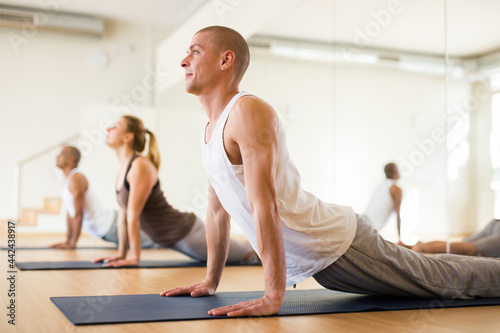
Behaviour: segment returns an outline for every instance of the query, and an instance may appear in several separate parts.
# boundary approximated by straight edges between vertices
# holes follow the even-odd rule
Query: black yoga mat
[[[114,267],[104,267],[104,263],[93,263],[89,261],[66,261],[62,262],[16,262],[17,267],[21,270],[59,270],[94,269],[113,269]],[[197,261],[188,259],[186,260],[174,260],[152,261],[140,261],[139,266],[133,266],[117,267],[118,268],[170,268],[193,267],[202,267],[206,266],[206,262]],[[226,266],[251,266],[250,264],[232,263],[226,263]]]
[[[263,292],[222,292],[210,297],[192,298],[188,296],[172,297],[166,297],[154,294],[106,296],[66,297],[50,297],[52,301],[74,325],[150,322],[229,318],[225,316],[211,316],[206,313],[212,309],[262,297]],[[447,307],[458,307],[500,305],[500,298],[481,298],[469,300],[450,300],[372,296],[339,292],[323,289],[318,290],[299,290],[287,291],[282,309],[278,316],[303,315],[353,312],[402,310],[417,309],[437,309]]]

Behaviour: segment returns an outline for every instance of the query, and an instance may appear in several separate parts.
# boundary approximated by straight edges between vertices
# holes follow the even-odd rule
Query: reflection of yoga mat
[[[53,270],[98,269],[112,269],[116,267],[104,267],[104,263],[93,263],[89,261],[66,261],[62,262],[15,262],[19,269],[24,270]],[[175,260],[153,261],[140,261],[138,266],[117,267],[120,268],[163,268],[198,267],[205,267],[207,263],[188,259],[186,260]],[[250,266],[249,264],[231,263],[226,263],[226,266]]]
[[[177,297],[165,297],[158,294],[107,296],[66,297],[50,297],[54,303],[74,325],[122,323],[205,319],[212,319],[229,318],[225,316],[210,316],[206,313],[211,309],[253,299],[262,297],[263,292],[222,292],[210,297],[191,298],[187,296]],[[467,300],[449,300],[371,296],[338,292],[323,289],[319,290],[301,290],[287,291],[283,305],[279,316],[374,311],[422,309],[437,309],[445,307],[460,307],[473,306],[500,305],[500,298],[487,298]]]

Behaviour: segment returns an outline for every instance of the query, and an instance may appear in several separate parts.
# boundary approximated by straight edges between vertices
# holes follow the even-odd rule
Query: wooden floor
[[[284,317],[186,321],[151,323],[87,326],[83,327],[73,326],[48,298],[55,296],[78,296],[158,293],[167,289],[200,281],[205,276],[205,268],[136,269],[82,270],[50,271],[18,271],[16,291],[16,327],[7,323],[8,287],[6,278],[7,272],[7,251],[0,251],[0,267],[1,273],[0,294],[4,304],[0,317],[0,332],[178,332],[302,332],[482,332],[500,332],[500,306],[446,309],[374,312]],[[100,250],[80,249],[82,250],[18,250],[16,261],[42,261],[91,260],[97,257],[114,254],[115,250],[106,249]],[[218,291],[236,291],[263,290],[262,267],[227,267]],[[173,250],[144,250],[143,259],[155,260],[184,258]],[[17,246],[41,246],[49,244],[57,240],[49,237],[31,237],[20,235],[17,240]],[[302,289],[315,289],[321,287],[312,279],[308,279],[296,287]],[[85,236],[80,243],[81,246],[109,245]],[[5,235],[0,244],[5,246]]]

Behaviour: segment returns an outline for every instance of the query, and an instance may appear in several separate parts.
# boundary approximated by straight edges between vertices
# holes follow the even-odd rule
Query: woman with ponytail
[[[120,169],[116,186],[117,199],[120,207],[118,217],[118,234],[119,238],[118,255],[99,259],[94,262],[105,261],[107,266],[114,267],[139,265],[140,257],[140,230],[144,231],[155,243],[164,248],[171,248],[198,260],[207,261],[207,247],[204,223],[194,214],[181,212],[172,207],[166,200],[160,186],[158,175],[161,160],[155,135],[145,128],[141,119],[130,115],[125,115],[107,130],[106,144],[116,152],[120,165]],[[259,260],[249,243],[231,240],[227,262],[253,263]],[[150,142],[145,156],[140,155],[146,148],[146,141]],[[127,258],[127,249],[131,250]]]

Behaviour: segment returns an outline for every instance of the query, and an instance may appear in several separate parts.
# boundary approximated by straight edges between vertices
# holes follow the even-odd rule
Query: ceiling
[[[169,28],[174,28],[206,2],[208,0],[100,0],[55,0],[51,1],[29,0],[0,0],[0,4],[14,6],[29,7],[35,9],[39,9],[50,13],[54,11],[54,3],[59,5],[56,11],[94,15],[113,19],[159,25]],[[41,5],[41,3],[47,3],[53,5],[47,8]]]
[[[352,44],[422,53],[443,54],[445,42],[445,1],[447,5],[446,23],[448,50],[452,56],[472,56],[500,49],[500,15],[500,0],[421,0],[417,1],[407,0],[392,1],[388,0],[309,0],[298,5],[295,9],[286,13],[261,32],[271,35],[333,42],[334,41]],[[400,3],[395,8],[389,7],[391,2]],[[388,9],[392,9],[393,15]]]
[[[354,44],[359,47],[372,47],[431,54],[444,54],[446,38],[450,55],[467,57],[486,53],[500,49],[500,1],[496,0],[398,0],[308,0],[284,11],[270,24],[260,30],[257,34],[290,39],[311,40],[330,43],[335,42]],[[207,0],[110,0],[60,0],[53,3],[60,3],[59,11],[91,14],[108,18],[159,25],[174,30],[203,6],[211,1]],[[2,4],[40,8],[40,0],[0,0]],[[217,0],[223,3],[236,3],[235,1]],[[445,2],[447,7],[445,16]]]

